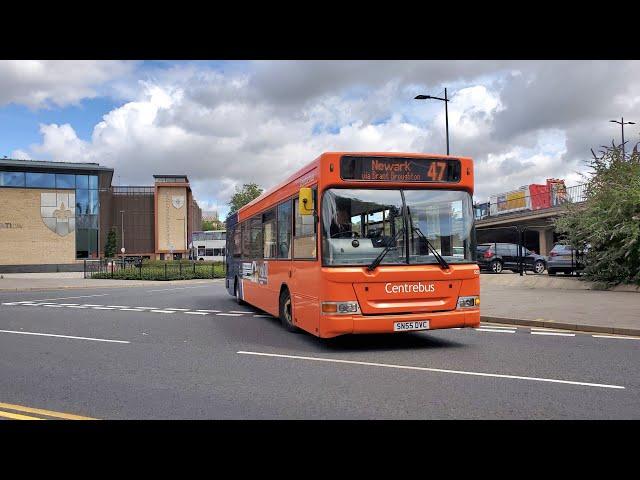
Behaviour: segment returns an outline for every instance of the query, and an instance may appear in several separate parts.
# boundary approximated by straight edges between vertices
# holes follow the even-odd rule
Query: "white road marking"
[[[536,331],[541,331],[560,332],[569,332],[565,329],[558,329],[550,327],[530,327],[531,330]]]
[[[531,334],[533,335],[537,335],[558,336],[565,336],[574,337],[575,335],[574,333],[570,333],[550,332],[536,331],[532,331]]]
[[[185,289],[202,288],[208,287],[210,285],[200,285],[202,286],[188,287],[180,287],[174,288],[162,289],[148,290],[148,292],[157,292],[164,291],[181,290]]]
[[[477,328],[474,330],[478,331],[483,332],[504,333],[516,333],[515,330],[494,329],[492,329],[488,328],[484,327],[486,328]]]
[[[133,308],[119,308],[119,311],[129,311],[142,312],[145,310],[141,310]]]
[[[199,312],[217,313],[221,312],[219,311],[221,310],[211,310],[201,309],[196,310]]]
[[[77,296],[69,297],[50,298],[44,299],[40,299],[36,301],[56,300],[67,299],[84,298],[102,296],[106,296],[111,294],[94,294],[92,295]]]
[[[636,340],[640,340],[640,337],[623,336],[609,335],[599,335],[595,334],[591,337],[598,338],[608,338],[619,339]]]
[[[258,317],[271,318],[275,318],[271,315],[265,314],[255,314],[254,317]]]
[[[116,308],[130,308],[129,306],[113,305],[108,305],[109,307]]]
[[[70,304],[66,303],[64,304],[60,304],[58,305],[65,306],[76,306],[80,304],[74,304],[76,303]]]
[[[98,307],[93,307],[93,309],[100,310],[114,310],[114,308],[110,307],[106,307],[96,306]]]
[[[44,336],[65,338],[74,339],[89,340],[94,341],[116,343],[120,343],[129,344],[129,341],[116,340],[106,339],[102,339],[86,337],[71,336],[52,334],[18,331],[0,330],[0,332],[5,333],[10,333],[28,335]]]
[[[89,307],[101,307],[104,305],[88,304],[82,304],[82,306]]]
[[[151,310],[151,312],[158,313],[175,313],[175,311],[171,310]]]
[[[208,313],[206,312],[192,311],[183,312],[186,314],[197,315],[208,315]]]
[[[516,329],[519,327],[511,326],[501,326],[490,324],[486,324],[482,323],[480,327],[481,328],[503,329],[509,329],[514,330],[512,329]]]
[[[3,302],[2,305],[10,305],[12,306],[17,305],[22,303],[24,302]]]
[[[220,316],[233,316],[235,317],[240,316],[243,314],[235,313],[218,313],[215,315]]]
[[[62,305],[56,304],[53,304],[49,305],[45,305],[46,307],[59,308],[64,308],[64,306]]]
[[[69,306],[66,308],[73,308],[82,309],[86,309],[90,307],[82,306]]]
[[[455,370],[432,368],[378,363],[324,358],[288,355],[243,351],[237,351],[238,354],[261,356],[286,358],[335,363],[351,364],[389,368],[413,370],[476,376],[501,378],[565,384],[616,389],[626,389],[622,386],[572,381],[555,379],[536,377],[520,376]]]
[[[179,308],[165,307],[165,309],[168,309],[176,311],[188,311],[192,309],[187,308]]]
[[[256,313],[253,311],[229,311],[229,313],[239,314],[250,313]]]

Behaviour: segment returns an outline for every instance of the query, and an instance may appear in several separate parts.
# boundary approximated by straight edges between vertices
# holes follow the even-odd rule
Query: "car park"
[[[513,243],[485,243],[477,245],[477,259],[480,269],[500,273],[504,270],[519,271],[521,260],[524,271],[532,271],[537,274],[543,273],[547,267],[546,257],[537,254],[522,246],[522,257],[518,257],[518,245]]]
[[[557,243],[551,250],[547,259],[547,271],[549,275],[554,275],[559,272],[561,272],[566,275],[570,275],[574,273],[579,276],[584,268],[584,252],[580,252],[568,245]]]

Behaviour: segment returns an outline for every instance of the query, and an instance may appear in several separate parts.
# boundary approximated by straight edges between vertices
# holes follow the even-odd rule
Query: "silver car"
[[[578,252],[570,246],[557,243],[550,252],[547,258],[547,271],[549,275],[554,275],[558,272],[562,272],[565,274],[573,274],[580,275],[580,271],[584,269],[584,252]]]

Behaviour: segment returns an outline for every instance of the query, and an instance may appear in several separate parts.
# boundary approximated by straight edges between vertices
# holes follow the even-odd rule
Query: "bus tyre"
[[[281,322],[285,329],[291,332],[298,332],[300,329],[293,324],[292,307],[292,303],[290,294],[287,288],[281,292],[280,296],[279,309]]]
[[[502,262],[498,260],[493,260],[490,265],[491,271],[493,271],[495,273],[501,273],[503,268]]]
[[[246,303],[241,299],[240,294],[239,281],[236,277],[234,285],[234,294],[236,301],[237,305],[243,305]]]

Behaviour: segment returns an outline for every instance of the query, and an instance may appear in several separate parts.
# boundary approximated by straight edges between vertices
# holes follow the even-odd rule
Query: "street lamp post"
[[[445,115],[446,131],[446,135],[447,155],[449,155],[449,138],[448,115],[448,103],[450,100],[447,95],[447,88],[444,88],[445,94],[444,98],[427,95],[417,95],[414,99],[418,100],[433,99],[440,100],[445,102]]]
[[[625,150],[624,129],[624,125],[629,124],[635,124],[635,122],[624,122],[624,118],[622,117],[621,116],[621,121],[614,120],[610,120],[611,123],[616,123],[621,125],[622,144],[623,158],[624,160],[625,158]]]

